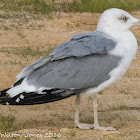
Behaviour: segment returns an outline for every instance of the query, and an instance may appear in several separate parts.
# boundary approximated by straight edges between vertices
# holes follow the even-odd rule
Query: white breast
[[[128,68],[131,62],[135,56],[136,53],[138,48],[137,42],[135,37],[131,32],[127,32],[127,33],[122,34],[117,41],[119,42],[115,48],[115,49],[109,52],[110,55],[114,55],[119,56],[123,58],[120,63],[119,67],[118,67],[112,71],[111,70],[110,76],[114,77],[112,76],[114,76],[118,78],[119,79],[124,75]]]
[[[138,48],[137,42],[134,35],[130,32],[128,32],[123,34],[122,34],[117,38],[116,39],[117,42],[119,42],[115,48],[115,49],[109,52],[110,55],[114,55],[122,57],[122,59],[119,65],[109,73],[110,77],[110,79],[104,82],[97,87],[95,88],[91,88],[87,90],[83,97],[87,96],[85,97],[91,96],[91,95],[99,92],[105,88],[111,85],[117,81],[124,75],[128,68],[131,62],[135,56],[136,52]]]

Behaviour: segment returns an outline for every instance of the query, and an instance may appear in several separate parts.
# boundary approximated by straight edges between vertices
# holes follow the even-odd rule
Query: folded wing
[[[23,71],[17,75],[17,82],[23,78],[27,76],[31,73],[36,69],[43,66],[43,65],[47,65],[48,62],[63,59],[70,57],[80,57],[87,56],[93,54],[105,54],[109,51],[115,48],[115,47],[117,43],[112,38],[105,34],[98,31],[93,31],[95,32],[84,33],[80,33],[72,36],[70,41],[65,42],[58,46],[46,57],[37,61],[31,65],[23,69]]]

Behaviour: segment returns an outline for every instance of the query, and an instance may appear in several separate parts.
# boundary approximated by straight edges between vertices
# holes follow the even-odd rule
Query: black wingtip
[[[0,97],[1,97],[6,95],[6,93],[10,88],[6,89],[5,89],[1,91],[0,92]]]
[[[64,99],[76,94],[81,93],[79,92],[73,92],[65,90],[55,89],[51,89],[53,90],[45,90],[44,89],[43,94],[39,94],[34,92],[26,93],[25,92],[21,93],[18,95],[8,100],[5,100],[7,101],[3,104],[7,105],[5,104],[10,105],[31,105],[40,104],[52,102]]]
[[[19,94],[12,98],[5,92],[10,89],[6,89],[0,92],[0,104],[7,105],[31,105],[47,103],[56,101],[64,99],[74,95],[77,94],[81,93],[81,91],[79,90],[71,91],[71,90],[55,89],[47,90],[43,90],[43,92],[44,93],[40,94],[34,92],[26,93],[24,92]]]
[[[6,103],[10,98],[8,94],[6,92],[11,88],[7,88],[9,89],[6,89],[2,91],[0,91],[0,104],[6,104]]]

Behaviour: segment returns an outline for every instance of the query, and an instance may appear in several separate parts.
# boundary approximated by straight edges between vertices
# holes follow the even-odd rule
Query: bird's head
[[[128,31],[131,27],[136,25],[140,25],[140,20],[135,18],[132,16],[127,12],[123,10],[115,8],[110,8],[112,9],[109,9],[103,12],[103,13],[99,19],[97,27],[97,30],[100,31],[107,33],[110,32],[119,32],[119,33],[121,32]]]

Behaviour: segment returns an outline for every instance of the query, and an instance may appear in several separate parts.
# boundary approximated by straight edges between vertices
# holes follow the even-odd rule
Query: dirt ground
[[[75,96],[70,98],[52,103],[44,104],[40,105],[26,106],[6,106],[0,105],[0,111],[6,114],[12,114],[16,117],[15,121],[13,125],[12,133],[16,133],[25,134],[29,133],[36,134],[43,134],[43,137],[39,138],[35,137],[30,138],[21,137],[16,139],[30,139],[43,140],[47,139],[76,140],[140,140],[140,81],[140,50],[138,50],[137,54],[125,76],[117,83],[109,88],[103,91],[99,96],[99,108],[98,112],[99,118],[99,122],[101,126],[113,126],[117,128],[117,131],[108,131],[86,130],[81,130],[74,127]],[[23,69],[23,67],[27,66],[39,58],[43,57],[43,55],[38,56],[38,52],[34,53],[30,56],[25,54],[26,48],[30,48],[33,50],[45,51],[48,52],[57,45],[65,41],[69,40],[70,36],[77,33],[86,32],[92,31],[96,29],[97,22],[100,14],[79,13],[70,14],[62,13],[56,13],[55,15],[48,17],[40,17],[36,19],[31,16],[16,18],[0,19],[0,90],[4,89],[11,86],[15,82],[15,78],[18,73]],[[91,97],[86,99],[82,99],[81,106],[81,111],[80,118],[81,122],[93,123],[93,110],[92,101]],[[51,132],[61,134],[61,138],[44,138],[46,132]],[[140,44],[140,27],[137,26],[131,29]],[[140,12],[133,12],[132,15],[140,19]],[[50,50],[50,45],[52,47]]]

